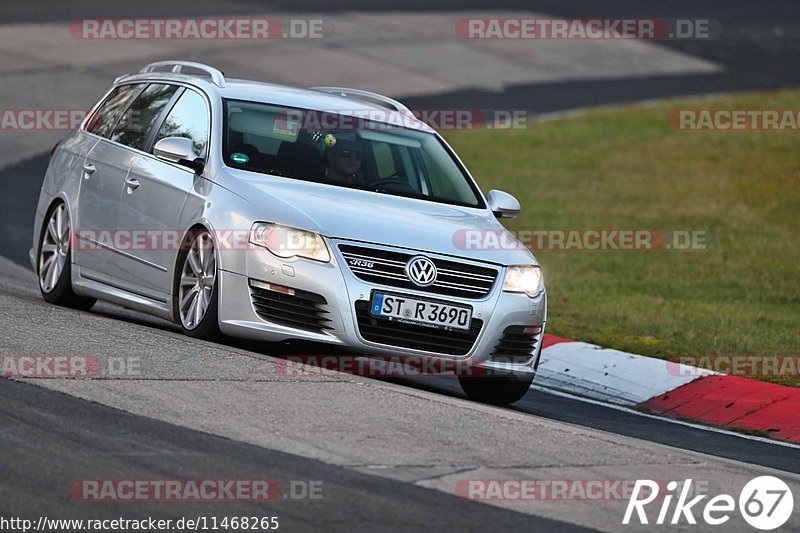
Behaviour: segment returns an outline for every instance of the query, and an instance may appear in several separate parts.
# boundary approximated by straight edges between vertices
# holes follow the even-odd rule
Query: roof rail
[[[202,71],[208,74],[215,85],[221,88],[225,87],[225,79],[223,73],[216,68],[200,63],[184,61],[171,60],[147,64],[139,73],[148,73],[163,69],[168,69],[173,73],[181,74],[183,67],[191,68]]]
[[[383,104],[399,112],[403,112],[411,114],[411,111],[403,104],[396,100],[380,94],[358,89],[339,87],[311,87],[310,89],[344,97],[376,101]]]

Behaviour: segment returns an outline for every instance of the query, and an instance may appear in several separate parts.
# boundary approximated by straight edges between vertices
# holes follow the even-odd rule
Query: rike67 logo
[[[650,524],[697,524],[696,512],[706,524],[714,526],[725,524],[737,510],[749,525],[760,530],[774,530],[785,524],[792,515],[794,504],[793,494],[789,486],[781,480],[772,476],[760,476],[749,481],[741,491],[737,501],[732,495],[722,494],[712,497],[701,504],[708,496],[704,494],[692,497],[692,479],[685,480],[682,485],[675,481],[667,482],[665,494],[660,493],[663,485],[651,480],[637,480],[627,506],[622,523],[626,525],[631,523]],[[658,500],[661,504],[657,516],[653,522],[652,512],[649,517],[644,507]],[[659,507],[657,503],[651,510]]]

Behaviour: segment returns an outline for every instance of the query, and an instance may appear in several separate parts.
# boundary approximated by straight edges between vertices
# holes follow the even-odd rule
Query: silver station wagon
[[[461,386],[472,400],[510,404],[523,397],[536,372],[546,318],[546,296],[541,271],[530,251],[521,246],[467,246],[464,236],[503,233],[499,218],[516,216],[521,206],[512,195],[494,189],[485,195],[445,140],[396,100],[357,89],[322,87],[306,89],[224,77],[219,70],[197,63],[167,61],[148,65],[137,74],[119,77],[77,130],[65,137],[53,151],[38,203],[31,256],[45,301],[86,310],[99,298],[174,321],[188,335],[207,339],[223,335],[272,342],[302,340],[337,346],[333,352],[368,361],[397,356],[446,373],[457,367]]]

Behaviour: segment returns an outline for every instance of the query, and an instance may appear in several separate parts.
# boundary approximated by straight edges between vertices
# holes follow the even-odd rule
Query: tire
[[[187,241],[188,245],[181,252],[178,257],[173,304],[173,312],[186,336],[208,340],[215,340],[222,336],[218,321],[219,283],[214,241],[206,229],[190,231]]]
[[[64,202],[57,202],[51,206],[44,219],[37,249],[37,273],[40,291],[44,300],[49,303],[81,310],[88,310],[96,303],[96,299],[77,295],[74,291],[71,284],[71,225],[68,211]]]
[[[528,391],[533,381],[533,376],[524,376],[504,375],[500,376],[459,377],[459,381],[464,392],[470,399],[479,402],[500,405],[511,404],[521,399]]]

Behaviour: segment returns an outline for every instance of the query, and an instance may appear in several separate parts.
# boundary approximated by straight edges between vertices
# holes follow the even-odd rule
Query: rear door
[[[134,158],[128,150],[108,140],[121,116],[129,104],[144,88],[146,84],[132,84],[115,87],[86,123],[84,135],[95,140],[92,147],[82,162],[76,219],[73,223],[78,240],[72,251],[74,260],[80,267],[81,275],[100,281],[108,281],[109,266],[113,263],[113,230],[115,226],[119,200],[125,178]]]
[[[189,194],[198,195],[194,191],[201,178],[195,171],[184,166],[157,159],[152,153],[152,148],[158,140],[169,137],[184,137],[193,140],[196,157],[206,159],[210,128],[210,115],[208,103],[200,93],[188,88],[182,88],[176,94],[168,109],[163,112],[146,143],[146,153],[135,159],[130,172],[128,185],[122,196],[117,222],[118,230],[137,230],[147,244],[134,250],[130,254],[121,257],[120,264],[133,291],[161,300],[166,300],[171,292],[179,241],[187,228],[179,228],[178,224],[182,210]]]

